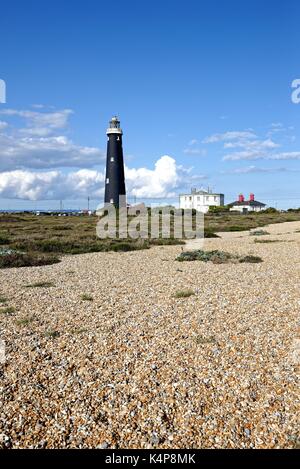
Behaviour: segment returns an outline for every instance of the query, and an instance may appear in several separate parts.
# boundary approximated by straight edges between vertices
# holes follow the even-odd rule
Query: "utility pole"
[[[88,211],[90,211],[90,197],[88,197]]]

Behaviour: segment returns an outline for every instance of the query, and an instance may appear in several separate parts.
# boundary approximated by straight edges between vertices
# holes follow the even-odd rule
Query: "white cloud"
[[[15,169],[31,168],[40,169],[46,169],[62,167],[90,167],[97,164],[101,164],[104,160],[105,156],[103,152],[97,148],[80,146],[75,144],[65,136],[39,137],[22,137],[18,135],[8,135],[0,134],[0,171],[5,171]]]
[[[282,167],[283,168],[261,168],[253,165],[251,166],[241,168],[237,168],[230,171],[223,171],[222,174],[243,174],[262,173],[267,173],[288,172],[294,172],[297,170],[290,170],[286,168]]]
[[[166,155],[160,158],[155,164],[154,170],[151,170],[146,168],[132,169],[126,167],[125,172],[126,180],[128,188],[128,192],[132,195],[138,197],[171,197],[175,195],[174,191],[180,183],[180,167],[176,166],[176,160]]]
[[[198,144],[198,140],[197,139],[193,139],[187,144],[190,146],[192,146]]]
[[[251,160],[256,160],[260,159],[265,160],[300,160],[300,152],[296,151],[297,152],[291,152],[271,153],[271,154],[258,151],[244,151],[242,152],[237,152],[232,154],[226,155],[223,159],[224,161],[228,161]]]
[[[24,170],[7,171],[0,173],[0,197],[4,198],[32,200],[37,200],[82,199],[90,196],[102,202],[104,190],[105,175],[104,170],[100,171],[88,169],[83,169],[66,173],[60,170],[39,172]],[[126,182],[128,195],[143,198],[154,198],[175,197],[178,192],[179,188],[186,187],[188,184],[205,178],[205,176],[199,175],[193,173],[193,168],[186,169],[176,163],[175,159],[166,155],[158,159],[153,169],[141,168],[131,168],[125,167]]]
[[[8,123],[3,121],[0,121],[0,133],[1,131],[2,130],[8,127]]]
[[[22,199],[35,201],[36,200],[48,200],[68,199],[76,199],[90,195],[96,197],[100,197],[103,192],[104,174],[95,170],[81,170],[65,174],[61,171],[37,172],[22,170],[13,171],[0,173],[0,196],[3,198]]]
[[[241,148],[259,150],[272,149],[276,148],[280,146],[281,145],[277,144],[270,139],[265,139],[267,140],[240,140],[232,142],[225,143],[224,146],[225,149],[234,148]]]
[[[67,109],[60,111],[49,112],[21,111],[10,109],[5,109],[0,111],[0,115],[4,115],[8,118],[20,117],[25,120],[25,127],[20,128],[11,126],[9,128],[6,122],[0,121],[0,171],[6,171],[20,169],[33,168],[38,170],[43,169],[49,169],[63,167],[74,167],[83,168],[90,167],[103,162],[105,158],[104,152],[97,148],[77,145],[64,135],[62,131],[67,127],[69,117],[72,115],[73,111]]]
[[[31,128],[31,132],[36,132],[36,129],[44,129],[48,129],[48,135],[50,135],[54,130],[66,128],[69,118],[73,113],[73,111],[69,109],[59,110],[61,111],[45,112],[39,112],[27,110],[4,109],[0,111],[0,115],[4,115],[8,117],[19,117],[25,119],[28,134]]]
[[[294,152],[284,152],[276,154],[270,155],[266,158],[268,159],[273,160],[300,160],[300,152],[298,151]]]
[[[41,200],[76,199],[90,196],[101,201],[103,196],[105,175],[104,170],[105,154],[98,148],[75,144],[63,131],[67,128],[69,119],[73,111],[66,109],[61,111],[45,112],[41,104],[34,107],[42,111],[5,109],[0,111],[0,115],[5,115],[7,120],[12,119],[14,125],[1,124],[0,131],[0,198],[16,198],[28,200]],[[154,198],[175,197],[180,188],[187,187],[191,182],[203,179],[205,175],[196,175],[193,168],[185,168],[177,164],[174,158],[164,155],[156,161],[154,168],[125,168],[127,189],[128,195],[147,198]],[[194,139],[189,148],[193,154],[202,154],[202,150],[193,147],[198,142]],[[15,126],[15,120],[20,118],[25,121],[20,128]],[[97,170],[93,167],[101,165],[103,169]]]
[[[223,158],[224,161],[249,160],[253,159],[266,158],[270,151],[281,146],[270,139],[266,140],[248,140],[240,141],[240,140],[233,142],[225,143],[224,146],[225,149],[231,149],[240,148],[243,150],[236,152],[227,154]]]
[[[223,142],[240,139],[250,139],[258,137],[251,131],[230,131],[222,134],[215,134],[205,138],[202,143],[208,144],[213,143]]]
[[[193,155],[206,156],[207,154],[207,150],[205,149],[189,148],[185,148],[183,152],[188,155]]]

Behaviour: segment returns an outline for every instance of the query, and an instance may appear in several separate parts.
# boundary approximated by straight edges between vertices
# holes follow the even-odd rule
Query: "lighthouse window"
[[[106,179],[106,184],[109,184],[109,178]]]
[[[111,157],[110,161],[113,162],[115,161],[114,157]]]
[[[113,204],[114,203],[114,199],[110,199],[110,203]]]

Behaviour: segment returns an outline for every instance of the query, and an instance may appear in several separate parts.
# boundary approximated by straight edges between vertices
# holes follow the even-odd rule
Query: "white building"
[[[190,194],[180,194],[179,199],[179,205],[181,209],[194,209],[198,211],[204,213],[208,213],[209,207],[214,206],[224,206],[224,194],[217,193],[213,193],[209,190],[201,190],[197,191],[196,189],[192,189]]]
[[[266,204],[263,203],[255,200],[255,196],[251,193],[248,201],[246,201],[244,195],[240,193],[238,200],[228,205],[230,207],[230,211],[238,211],[243,213],[252,212],[259,212],[265,209],[266,205]]]

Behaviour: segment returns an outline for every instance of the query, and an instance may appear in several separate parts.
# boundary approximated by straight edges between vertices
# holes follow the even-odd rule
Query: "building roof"
[[[265,204],[255,200],[251,200],[249,201],[236,201],[227,205],[230,207],[237,206],[245,206],[260,207],[264,207],[267,205]]]

